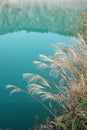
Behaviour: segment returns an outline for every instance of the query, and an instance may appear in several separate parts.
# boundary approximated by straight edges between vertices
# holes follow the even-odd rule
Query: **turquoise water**
[[[63,42],[68,46],[76,45],[75,44],[72,39],[72,37],[77,35],[81,28],[82,16],[86,10],[82,5],[80,8],[80,3],[77,9],[72,7],[71,9],[66,6],[66,8],[62,8],[61,6],[56,7],[51,5],[49,9],[49,7],[44,5],[43,7],[41,6],[34,5],[34,9],[31,5],[23,6],[27,8],[19,7],[19,5],[14,6],[6,3],[7,4],[3,3],[0,7],[0,128],[12,128],[12,130],[26,130],[30,128],[39,123],[44,123],[47,116],[51,116],[49,114],[42,106],[29,96],[23,93],[18,93],[11,96],[9,95],[9,91],[5,89],[7,84],[12,84],[20,87],[24,89],[26,88],[26,83],[22,78],[22,74],[28,72],[35,73],[39,73],[45,77],[46,77],[46,73],[44,71],[40,72],[36,69],[32,62],[34,60],[38,60],[39,53],[40,54],[50,55],[54,52],[51,45],[59,42]],[[40,119],[36,122],[34,117],[38,115]]]
[[[62,36],[58,34],[48,33],[38,33],[34,32],[28,33],[24,31],[10,34],[8,34],[0,36],[0,82],[1,80],[0,85],[0,115],[1,123],[0,121],[2,127],[17,127],[21,129],[22,127],[24,130],[24,125],[25,123],[25,127],[32,127],[35,121],[35,115],[39,115],[41,123],[42,122],[43,122],[46,115],[48,115],[47,111],[39,104],[33,100],[33,99],[26,95],[21,93],[22,94],[15,94],[11,96],[9,96],[9,92],[6,90],[5,86],[8,84],[12,84],[16,85],[25,89],[26,85],[25,80],[24,82],[21,75],[26,72],[37,73],[39,73],[36,68],[33,64],[32,61],[38,59],[38,55],[41,54],[48,54],[46,55],[52,54],[53,51],[52,48],[51,44],[56,43],[59,41],[61,41],[69,45],[73,43],[72,39],[70,37],[66,36]],[[40,73],[46,77],[46,73],[45,75],[43,71],[43,73]],[[42,114],[44,111],[44,115]]]

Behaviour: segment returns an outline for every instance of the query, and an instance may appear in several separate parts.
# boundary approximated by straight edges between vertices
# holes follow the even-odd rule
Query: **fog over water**
[[[1,0],[1,3],[5,4],[8,3],[12,6],[17,6],[15,7],[20,6],[22,8],[27,5],[28,7],[28,4],[32,6],[36,5],[41,6],[41,7],[45,5],[46,6],[50,8],[53,7],[60,7],[64,8],[77,9],[86,9],[87,7],[87,0]]]

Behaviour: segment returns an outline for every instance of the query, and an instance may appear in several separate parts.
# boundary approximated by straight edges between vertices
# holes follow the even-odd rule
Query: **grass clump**
[[[86,130],[87,128],[87,45],[81,36],[78,33],[78,38],[73,38],[76,44],[76,47],[68,47],[63,43],[58,43],[53,45],[54,50],[54,54],[50,56],[46,56],[42,54],[39,55],[39,56],[41,60],[39,61],[33,61],[33,63],[40,69],[42,70],[46,68],[49,76],[49,80],[45,78],[38,74],[28,73],[23,74],[23,78],[27,81],[27,90],[23,90],[20,88],[13,85],[6,85],[7,89],[12,89],[9,94],[12,94],[16,92],[26,92],[42,105],[43,105],[50,114],[54,117],[54,121],[49,122],[54,126],[54,130]],[[59,108],[59,106],[62,110],[62,113]],[[57,115],[60,113],[60,116]]]
[[[86,42],[87,44],[87,13],[86,11],[83,15],[82,20],[80,33]]]

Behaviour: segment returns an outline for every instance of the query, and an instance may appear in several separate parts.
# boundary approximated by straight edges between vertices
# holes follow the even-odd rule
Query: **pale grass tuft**
[[[6,85],[7,90],[8,89],[13,89],[10,91],[10,95],[11,95],[18,92],[23,92],[24,90],[16,86],[12,85]]]
[[[33,65],[34,63],[38,69],[45,69],[50,67],[45,63],[38,61],[33,61]]]
[[[27,73],[25,73],[24,72],[23,77],[28,83],[28,84],[33,82],[34,83],[38,82],[42,85],[49,87],[50,87],[50,84],[41,76],[37,74]]]
[[[51,62],[52,64],[53,60],[47,56],[40,54],[39,57],[40,57],[42,61],[47,62]]]
[[[43,101],[48,100],[52,100],[57,101],[57,97],[52,94],[52,93],[47,92],[41,95],[42,102]]]

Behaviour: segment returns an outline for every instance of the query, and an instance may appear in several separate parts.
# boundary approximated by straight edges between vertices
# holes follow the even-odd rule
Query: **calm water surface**
[[[26,85],[25,81],[23,80],[21,75],[26,72],[37,73],[39,73],[45,77],[46,77],[46,73],[44,71],[42,72],[38,72],[35,67],[32,63],[33,60],[38,60],[38,55],[41,54],[49,55],[53,53],[52,47],[51,45],[61,41],[62,42],[63,42],[68,46],[70,46],[75,45],[72,39],[72,37],[77,35],[77,34],[80,30],[81,29],[82,17],[86,11],[87,3],[87,1],[85,0],[82,2],[79,0],[76,1],[78,2],[72,2],[72,0],[67,0],[64,3],[60,1],[59,3],[56,1],[52,3],[48,1],[43,3],[44,2],[39,1],[35,2],[32,0],[27,4],[25,3],[29,1],[24,2],[21,0],[17,2],[15,2],[10,0],[7,2],[1,2],[0,5],[0,128],[12,128],[12,130],[26,130],[30,128],[39,123],[44,123],[46,118],[49,114],[43,107],[30,97],[28,95],[21,93],[15,94],[11,96],[9,94],[8,90],[6,90],[6,85],[8,84],[12,84],[20,87],[24,89],[25,89]],[[35,118],[38,114],[39,119],[36,124]]]

